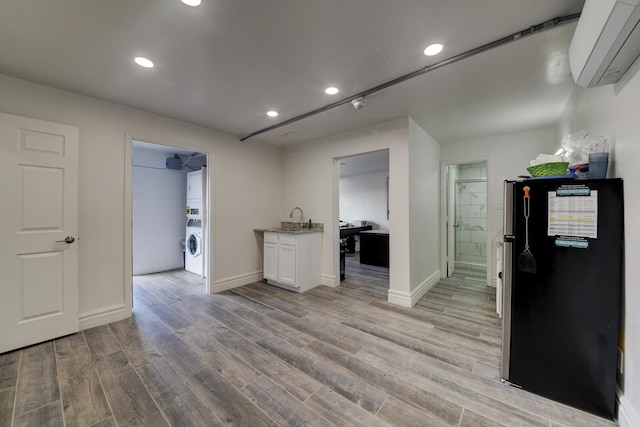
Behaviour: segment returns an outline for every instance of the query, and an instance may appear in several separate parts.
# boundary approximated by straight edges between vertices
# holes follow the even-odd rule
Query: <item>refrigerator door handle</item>
[[[503,267],[503,299],[502,297],[503,304],[502,315],[503,313],[502,345],[501,376],[502,380],[509,380],[510,362],[511,321],[511,301],[513,273],[513,242],[507,240],[504,242]]]
[[[514,229],[513,224],[514,200],[515,182],[511,181],[505,181],[504,185],[503,216],[503,234],[506,236],[513,236]]]

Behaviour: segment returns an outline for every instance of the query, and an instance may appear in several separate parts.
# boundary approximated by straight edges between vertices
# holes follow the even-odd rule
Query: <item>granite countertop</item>
[[[281,222],[280,227],[260,228],[254,229],[254,231],[259,232],[272,232],[292,234],[302,234],[319,232],[323,232],[324,224],[320,223],[312,223],[310,229],[308,223],[304,223],[304,229],[299,222]]]
[[[362,231],[359,233],[376,234],[389,234],[389,231],[383,230],[364,230],[366,231]]]

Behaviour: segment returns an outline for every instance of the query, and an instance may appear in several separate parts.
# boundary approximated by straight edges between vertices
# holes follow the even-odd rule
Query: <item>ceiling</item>
[[[0,7],[0,73],[137,108],[244,137],[262,129],[347,98],[388,81],[559,16],[579,12],[585,0],[269,0],[203,0],[200,7],[189,7],[176,0],[2,0]],[[331,135],[409,115],[440,143],[510,132],[554,124],[565,104],[573,85],[568,66],[567,51],[575,26],[573,21],[443,67],[367,97],[364,108],[356,111],[349,103],[251,138],[243,142],[261,141],[282,146],[325,138]],[[421,52],[432,42],[444,43],[445,49],[439,56],[427,57]],[[153,69],[144,69],[133,63],[134,56],[146,56],[157,64]],[[341,88],[337,96],[326,95],[323,90],[331,84]],[[271,108],[281,113],[276,119],[265,116]]]

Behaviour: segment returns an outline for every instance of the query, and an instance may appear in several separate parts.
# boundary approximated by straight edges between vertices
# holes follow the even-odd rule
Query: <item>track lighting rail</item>
[[[251,138],[259,135],[288,125],[330,110],[349,103],[359,98],[363,98],[432,71],[460,61],[492,49],[518,40],[524,37],[532,35],[578,19],[581,13],[576,13],[552,19],[533,26],[467,51],[444,60],[403,75],[374,87],[327,105],[265,128],[255,131],[246,136],[241,138],[240,141],[245,141]]]

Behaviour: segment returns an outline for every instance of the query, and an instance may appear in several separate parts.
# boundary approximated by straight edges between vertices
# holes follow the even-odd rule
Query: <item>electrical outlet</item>
[[[621,375],[624,374],[624,358],[622,348],[621,350],[618,346],[618,370]]]

